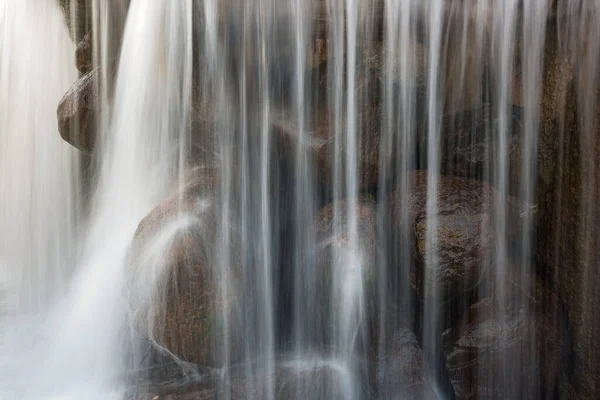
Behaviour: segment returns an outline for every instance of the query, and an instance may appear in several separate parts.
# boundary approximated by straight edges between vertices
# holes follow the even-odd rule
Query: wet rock
[[[408,328],[400,328],[394,332],[387,346],[385,355],[375,358],[375,377],[374,381],[379,398],[392,400],[409,399],[436,399],[435,394],[428,385],[425,375],[423,355],[415,335]]]
[[[547,306],[550,297],[555,296],[537,282],[523,282],[509,277],[504,288],[505,303],[500,303],[498,291],[472,305],[454,327],[443,333],[446,356],[446,365],[457,399],[487,398],[494,399],[517,398],[551,398],[563,364],[565,348],[566,328],[564,317],[560,309],[551,310]]]
[[[83,76],[72,86],[59,103],[57,111],[58,121],[58,128],[61,136],[64,140],[83,152],[90,154],[93,150],[94,145],[97,139],[97,117],[100,105],[98,93],[99,89],[99,83],[100,71],[97,67],[96,69]]]
[[[368,20],[371,25],[371,29],[376,38],[383,38],[384,14],[384,0],[374,0],[369,2],[364,3],[364,7],[360,10],[360,15],[365,16],[365,19]],[[312,0],[312,6],[314,17],[313,21],[315,33],[317,37],[322,38],[327,37],[329,31],[332,17],[330,13],[328,13],[328,4],[326,0]],[[359,34],[358,41],[365,38]]]
[[[214,170],[200,168],[197,173],[183,190],[157,207],[140,222],[131,246],[129,279],[130,295],[134,325],[141,336],[164,348],[183,361],[208,366],[220,366],[224,361],[225,348],[229,347],[232,359],[240,355],[239,336],[240,276],[238,246],[231,244],[228,264],[222,270],[217,249],[221,222],[217,214],[216,194],[217,180]]]
[[[333,186],[333,176],[337,151],[340,156],[340,173],[345,174],[345,166],[341,158],[347,151],[349,144],[346,139],[347,131],[349,129],[348,122],[345,116],[341,116],[338,136],[340,141],[336,141],[335,125],[322,109],[313,115],[313,120],[306,125],[304,135],[302,135],[297,124],[284,117],[284,113],[274,115],[272,120],[273,134],[276,146],[283,152],[290,155],[289,159],[294,161],[298,146],[303,146],[309,158],[314,164],[316,178],[323,189],[330,190]],[[366,191],[376,189],[379,180],[380,124],[380,107],[377,102],[371,99],[375,92],[370,90],[363,98],[364,106],[357,105],[358,114],[355,127],[357,135],[356,147],[358,152],[357,178],[360,190]]]
[[[349,392],[360,398],[366,395],[366,391],[349,372],[330,362],[299,361],[295,362],[283,363],[276,367],[275,373],[271,375],[258,374],[248,377],[238,371],[234,371],[229,380],[229,389],[223,384],[223,380],[216,376],[205,377],[202,381],[185,385],[177,389],[158,391],[131,396],[130,400],[209,400],[227,398],[234,400],[264,400],[271,392],[275,400],[302,399],[327,400],[346,399]]]
[[[76,66],[78,70],[84,74],[86,74],[93,69],[93,43],[92,34],[90,30],[83,38],[79,43],[76,48]]]
[[[109,95],[114,89],[114,80],[117,66],[116,62],[109,65],[110,76],[103,76],[102,71],[99,67],[86,74],[77,81],[73,85],[60,101],[57,112],[59,132],[64,140],[83,152],[89,154],[93,152],[97,139],[97,119],[100,112],[99,92],[103,89],[102,79],[107,77],[110,81],[108,87]],[[214,111],[209,102],[197,95],[193,96],[189,114],[190,124],[191,148],[189,160],[192,166],[200,166],[207,167],[214,166],[217,156],[217,150],[215,140],[215,131],[218,121]]]
[[[538,254],[541,272],[552,278],[567,306],[569,318],[573,331],[573,367],[567,372],[571,384],[580,398],[600,398],[599,372],[600,368],[600,326],[596,318],[600,313],[600,204],[600,170],[597,166],[600,154],[600,82],[597,77],[597,60],[584,59],[596,53],[596,34],[584,24],[570,34],[578,37],[566,38],[560,26],[568,26],[569,20],[549,25],[545,48],[538,153],[539,180],[536,194],[539,207],[537,234]],[[586,30],[591,37],[585,38]]]
[[[491,182],[495,181],[493,168],[489,171],[485,170],[493,165],[493,159],[498,153],[498,142],[500,134],[499,119],[495,116],[491,105],[486,104],[474,109],[458,113],[446,115],[443,120],[442,137],[442,170],[443,174],[482,179],[485,173],[491,174],[488,178]],[[505,150],[507,155],[507,166],[509,174],[509,180],[513,185],[511,193],[518,192],[520,179],[522,159],[523,119],[523,107],[513,106],[507,124],[507,145]]]
[[[369,268],[374,267],[377,249],[376,208],[375,200],[371,196],[363,195],[352,201],[347,199],[331,203],[319,211],[316,218],[316,225],[317,241],[320,245],[320,248],[332,249],[336,251],[347,249],[351,246],[351,239],[349,231],[349,226],[351,213],[355,213],[357,226],[356,231],[358,250],[364,254],[366,263]],[[354,210],[349,208],[353,206]]]
[[[218,145],[216,139],[218,132],[218,114],[212,105],[213,103],[197,90],[194,90],[192,97],[192,103],[190,109],[190,126],[191,146],[190,163],[194,166],[201,166],[205,167],[216,166],[218,159]]]
[[[58,0],[59,5],[63,11],[69,32],[74,43],[79,43],[87,32],[92,28],[92,0]]]
[[[427,171],[415,171],[410,174],[409,194],[406,200],[407,204],[403,205],[401,193],[397,192],[392,197],[393,224],[413,237],[405,239],[413,242],[413,253],[416,259],[416,266],[413,270],[411,279],[415,288],[423,296],[427,291],[425,287],[426,268],[431,268],[429,285],[434,285],[444,298],[460,295],[476,286],[488,269],[496,240],[493,221],[496,202],[494,189],[485,182],[450,176],[438,175],[437,224],[435,233],[438,243],[436,250],[427,248],[427,230],[428,218],[432,217],[427,215],[428,181]],[[519,221],[519,208],[507,200],[506,205],[510,221]],[[507,228],[509,236],[519,224],[510,224]],[[435,254],[435,265],[427,266],[427,260]]]

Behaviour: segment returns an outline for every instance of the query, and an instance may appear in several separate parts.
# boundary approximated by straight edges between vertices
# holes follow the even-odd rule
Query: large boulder
[[[552,301],[559,302],[558,297],[538,282],[514,278],[515,275],[509,274],[503,288],[504,301],[500,301],[499,290],[494,290],[489,297],[485,297],[470,307],[451,329],[446,330],[443,336],[446,355],[446,365],[457,399],[468,399],[485,398],[494,399],[517,398],[548,398],[554,395],[561,369],[564,365],[564,356],[567,352],[565,317],[561,307],[547,307]]]
[[[89,72],[76,81],[60,101],[57,110],[59,133],[64,140],[85,153],[89,154],[93,153],[97,139],[98,131],[98,116],[101,111],[100,94],[103,90],[104,82],[103,78],[109,79],[107,89],[110,95],[114,88],[114,79],[116,72],[116,63],[111,63],[109,66],[110,76],[104,76],[102,69],[98,67]],[[218,118],[208,99],[202,97],[197,90],[193,92],[189,111],[191,146],[190,145],[189,163],[194,166],[214,166],[217,159],[217,148],[215,138]],[[77,65],[83,72],[91,63],[91,59],[87,59],[88,55],[81,55],[82,65]],[[85,40],[91,40],[89,34]]]
[[[374,368],[374,385],[379,398],[392,400],[411,399],[437,399],[436,395],[428,384],[425,373],[423,354],[415,335],[408,328],[399,328],[393,334],[386,347],[385,354],[376,356]]]
[[[129,280],[133,324],[139,334],[184,361],[207,366],[219,366],[231,360],[223,359],[227,348],[231,357],[239,357],[242,352],[239,346],[240,314],[240,267],[239,248],[234,236],[227,251],[227,263],[223,262],[225,256],[217,252],[221,226],[216,199],[217,181],[213,170],[200,169],[183,190],[157,207],[140,222],[131,246]]]
[[[100,70],[97,68],[83,76],[72,86],[59,103],[57,111],[58,121],[58,129],[62,138],[73,146],[86,153],[91,154],[97,138],[97,117],[100,110],[99,90],[100,78]]]
[[[403,232],[408,232],[409,237],[403,239],[412,243],[416,265],[411,275],[414,287],[423,295],[427,292],[425,285],[435,285],[444,298],[458,296],[475,287],[490,268],[495,244],[497,240],[494,225],[494,211],[498,205],[494,189],[486,182],[451,176],[438,175],[436,218],[437,222],[435,236],[438,240],[436,249],[427,247],[427,231],[428,219],[434,217],[427,214],[428,186],[428,171],[415,171],[410,173],[408,187],[404,188],[406,199],[403,205],[402,193],[398,192],[391,197],[392,211],[392,223]],[[504,203],[509,213],[508,220],[514,222],[507,227],[509,236],[518,226],[519,209],[507,198]],[[434,265],[426,265],[429,258],[436,260]],[[432,279],[426,282],[427,271]]]

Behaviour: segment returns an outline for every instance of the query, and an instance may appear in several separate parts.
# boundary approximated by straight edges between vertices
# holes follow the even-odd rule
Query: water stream
[[[153,399],[168,395],[175,399],[375,399],[563,398],[569,389],[593,394],[596,386],[585,379],[574,385],[566,370],[591,371],[597,363],[593,335],[579,316],[592,320],[598,256],[596,220],[598,85],[600,7],[593,0],[468,1],[448,0],[249,0],[240,3],[214,0],[38,0],[0,1],[0,399]],[[62,139],[57,129],[57,105],[75,81],[94,78],[94,150],[84,155]],[[584,300],[576,304],[557,266],[565,259],[560,224],[565,205],[576,205],[580,216],[573,231],[582,238],[577,280]],[[78,24],[87,24],[92,39],[89,56],[95,70],[81,78],[73,64]],[[572,349],[571,334],[591,349],[589,359]],[[83,122],[66,127],[79,138],[89,134]],[[564,169],[578,163],[575,188]],[[571,136],[577,134],[577,158],[573,162]]]

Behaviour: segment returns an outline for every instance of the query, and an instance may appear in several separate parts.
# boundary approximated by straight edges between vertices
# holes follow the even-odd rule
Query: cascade
[[[597,398],[600,392],[595,376],[600,366],[600,232],[599,185],[600,129],[600,7],[596,0],[245,0],[0,0],[0,399],[381,399]]]

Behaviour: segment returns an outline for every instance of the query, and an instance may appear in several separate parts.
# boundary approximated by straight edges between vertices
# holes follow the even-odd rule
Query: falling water
[[[74,48],[70,42],[58,6],[49,2],[38,5],[26,0],[20,4],[4,0],[0,5],[2,21],[1,49],[2,53],[1,74],[1,135],[2,141],[0,203],[0,228],[3,238],[0,250],[0,267],[2,278],[3,313],[34,313],[46,311],[48,305],[53,303],[64,289],[68,277],[72,270],[76,248],[75,241],[79,211],[79,166],[78,155],[57,137],[55,108],[57,103],[76,77],[76,69],[69,64]],[[40,63],[45,64],[45,68],[39,68]]]
[[[23,398],[22,385],[29,385],[27,374],[37,360],[25,351],[44,342],[43,320],[66,290],[68,279],[74,270],[78,249],[81,211],[80,207],[81,185],[79,170],[79,155],[61,140],[56,127],[56,105],[69,86],[76,78],[76,69],[69,64],[74,50],[58,6],[50,2],[24,1],[20,2],[2,1],[0,5],[0,142],[0,232],[2,238],[0,248],[0,365],[3,377],[0,386],[0,398]]]
[[[188,96],[180,85],[185,72],[186,18],[190,11],[183,2],[181,8],[166,7],[166,3],[135,2],[131,5],[133,14],[123,46],[129,57],[122,58],[115,97],[115,111],[109,134],[104,138],[102,160],[95,197],[91,212],[91,223],[77,269],[67,292],[53,311],[41,334],[45,340],[35,348],[39,352],[33,374],[38,384],[19,388],[13,396],[21,398],[108,398],[118,395],[119,390],[113,383],[123,362],[120,357],[126,307],[123,301],[124,265],[127,249],[139,221],[163,194],[172,176],[172,160],[177,157],[177,147],[173,145],[181,134],[179,128]],[[42,112],[50,115],[44,125],[54,126],[56,101],[64,91],[64,86],[49,101]],[[27,15],[53,16],[38,8],[34,11],[22,8]],[[32,172],[32,177],[50,183],[52,179]],[[40,32],[38,37],[60,38],[58,33],[48,36],[48,32]],[[70,63],[56,58],[59,71]],[[55,172],[62,179],[75,171]],[[148,39],[145,46],[138,46],[142,37]],[[45,78],[40,85],[52,82],[54,78]],[[62,202],[68,201],[64,192],[59,194]],[[137,62],[143,62],[144,72],[138,68]],[[60,224],[70,222],[64,216]],[[47,146],[42,154],[50,155]],[[5,60],[21,60],[11,56]],[[57,152],[70,151],[67,147]],[[46,191],[44,197],[52,199]],[[60,189],[58,183],[52,190]],[[155,26],[165,27],[156,31]],[[54,168],[56,160],[49,165]],[[29,52],[36,48],[30,45]]]
[[[249,0],[242,3],[212,0],[0,1],[0,139],[0,328],[0,398],[201,399],[525,398],[569,397],[573,392],[590,399],[599,390],[589,374],[598,364],[597,318],[598,208],[598,78],[600,9],[594,0],[469,1],[449,0]],[[73,42],[83,38],[89,29],[91,71],[79,79],[94,81],[95,105],[91,155],[81,155],[56,133],[56,110],[62,95],[83,110],[93,106],[72,95],[77,92]],[[75,121],[59,133],[67,140],[92,136],[86,121]]]
[[[428,164],[426,213],[427,217],[426,227],[425,292],[423,340],[424,345],[423,350],[436,395],[440,395],[440,390],[436,375],[440,369],[438,363],[440,347],[438,343],[439,327],[439,291],[437,277],[432,272],[438,262],[438,223],[437,214],[439,161],[440,147],[440,130],[438,117],[439,111],[439,99],[442,95],[439,82],[439,75],[441,63],[440,59],[444,8],[444,2],[437,0],[431,0],[426,7],[430,9],[428,25],[429,31],[428,41],[429,51],[428,58],[427,113],[428,117],[427,132],[427,156]]]

